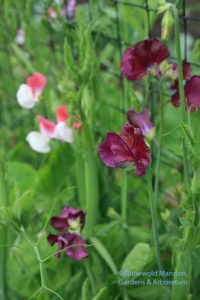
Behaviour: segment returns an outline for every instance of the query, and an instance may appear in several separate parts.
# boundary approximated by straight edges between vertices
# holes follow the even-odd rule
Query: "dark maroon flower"
[[[173,85],[171,86],[171,90],[173,90],[175,91],[171,98],[171,100],[172,104],[176,107],[179,107],[180,105],[179,89],[178,76],[178,68],[177,64],[173,64],[173,70],[176,74],[175,80]],[[191,66],[188,62],[184,62],[183,65],[183,79],[187,81],[188,80],[191,78],[191,74],[192,70]]]
[[[61,234],[57,235],[49,234],[47,238],[50,245],[53,246],[56,242],[58,245],[58,250],[62,250],[62,248],[64,252],[74,260],[79,260],[83,259],[89,255],[86,250],[86,246],[87,247],[83,239],[78,235],[74,233],[67,233],[65,234]],[[60,258],[61,253],[59,252],[54,255],[58,258]]]
[[[125,77],[129,80],[138,80],[145,76],[149,72],[156,75],[158,70],[156,70],[159,64],[163,61],[169,56],[169,52],[166,46],[159,40],[154,38],[150,38],[139,42],[133,47],[127,49],[124,53],[121,60],[121,70]]]
[[[193,76],[188,80],[186,82],[184,88],[185,97],[186,105],[191,112],[196,111],[196,109],[200,108],[200,76]],[[179,107],[180,105],[180,99],[178,86],[178,82],[174,85],[176,89],[176,90],[174,95],[173,95],[171,99],[172,103],[175,107]]]
[[[127,118],[129,122],[132,126],[140,128],[143,135],[144,136],[149,136],[150,134],[153,130],[154,126],[150,118],[149,111],[146,107],[142,112],[138,112],[138,113],[133,110],[134,109],[129,109],[127,113]]]
[[[147,166],[150,162],[150,150],[148,146],[145,142],[144,138],[140,129],[136,128],[129,124],[125,124],[122,128],[121,134],[119,135],[113,132],[108,133],[103,143],[98,146],[98,151],[101,159],[105,165],[111,168],[117,167],[122,168],[127,166],[128,164],[133,163],[135,164],[135,172],[136,176],[141,176],[145,174]]]
[[[200,108],[200,76],[192,76],[191,79],[190,79],[187,81],[186,82],[184,90],[185,90],[185,94],[187,105],[189,109],[191,112],[196,111],[196,109]]]
[[[60,215],[58,216],[53,216],[50,221],[52,226],[56,229],[61,231],[65,231],[68,230],[71,232],[76,231],[81,232],[79,231],[83,228],[85,221],[85,213],[84,211],[66,207],[64,207]]]

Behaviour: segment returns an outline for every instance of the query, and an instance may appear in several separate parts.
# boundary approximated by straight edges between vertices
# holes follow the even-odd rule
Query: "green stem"
[[[152,226],[154,245],[156,253],[156,258],[159,271],[160,270],[162,270],[162,265],[160,259],[160,252],[159,248],[158,239],[157,222],[156,224],[157,216],[156,205],[155,198],[153,193],[152,182],[152,176],[151,165],[150,163],[148,170],[148,190],[150,205],[152,222]]]
[[[164,117],[163,104],[162,97],[163,99],[162,82],[159,82],[159,93],[160,97],[159,101],[159,106],[160,124],[158,138],[158,144],[156,156],[157,157],[155,169],[155,176],[154,195],[154,200],[157,206],[158,206],[158,194],[159,188],[160,170],[161,160],[162,142],[163,129],[164,121]]]
[[[6,267],[7,251],[7,247],[1,247],[0,250],[0,299],[4,299],[5,300],[7,299],[6,292]],[[1,157],[0,166],[0,189],[1,199],[0,206],[2,207],[6,207],[7,205],[7,191],[5,177],[5,170],[3,160]],[[0,232],[0,244],[3,245],[7,245],[7,229],[5,226],[1,225]]]
[[[127,219],[127,174],[126,170],[124,170],[122,175],[123,177],[122,187],[121,192],[121,214],[123,222],[126,223]]]
[[[35,251],[39,264],[40,272],[41,282],[41,286],[44,287],[45,287],[44,272],[43,268],[43,264],[39,251],[37,246],[34,247]]]
[[[98,187],[98,181],[96,163],[95,158],[93,133],[87,121],[85,121],[83,125],[83,143],[85,152],[84,155],[85,185],[85,198],[87,216],[86,221],[86,231],[87,235],[90,235],[93,228],[97,221],[98,213],[98,200],[99,196]]]
[[[92,292],[92,294],[95,294],[96,289],[96,285],[95,278],[92,273],[91,267],[92,266],[88,263],[87,258],[84,262],[87,275],[91,286]]]
[[[182,61],[181,48],[180,35],[180,31],[179,16],[177,8],[175,5],[172,5],[173,12],[174,16],[175,26],[175,36],[177,57],[178,65],[178,74],[179,90],[181,109],[181,125],[182,125],[186,122],[185,99],[184,91],[183,78],[183,70]],[[188,155],[186,145],[184,139],[182,148],[183,154],[184,176],[184,181],[185,185],[189,185],[189,177],[188,162],[188,158],[187,160]]]

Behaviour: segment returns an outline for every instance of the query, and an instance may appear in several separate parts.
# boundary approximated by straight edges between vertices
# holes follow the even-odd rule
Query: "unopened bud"
[[[171,10],[169,8],[164,14],[161,25],[161,36],[162,40],[167,40],[169,38],[173,25],[174,21]]]

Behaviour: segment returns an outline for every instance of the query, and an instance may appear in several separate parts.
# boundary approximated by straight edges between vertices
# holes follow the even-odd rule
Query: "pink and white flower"
[[[56,8],[50,7],[48,9],[48,14],[50,18],[55,19],[57,17],[57,13],[55,9]]]
[[[29,144],[31,148],[37,152],[43,153],[47,153],[50,152],[51,148],[49,142],[50,144],[51,139],[55,139],[66,142],[71,143],[72,143],[74,138],[73,135],[73,129],[67,126],[66,122],[69,117],[66,106],[64,105],[63,105],[58,107],[56,111],[56,115],[57,123],[48,120],[42,116],[38,116],[37,118],[39,123],[39,131],[33,131],[28,134],[26,138],[26,139]]]
[[[21,84],[18,90],[16,95],[18,104],[23,107],[27,109],[31,109],[35,105],[43,91],[47,83],[47,79],[45,76],[38,72],[35,72],[33,75],[27,78],[26,85],[25,83]]]

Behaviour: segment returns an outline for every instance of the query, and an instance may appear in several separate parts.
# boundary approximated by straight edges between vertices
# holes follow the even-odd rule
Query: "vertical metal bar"
[[[184,38],[184,59],[186,62],[187,58],[187,25],[186,10],[186,0],[182,0],[182,16],[183,22]]]
[[[150,15],[150,11],[149,7],[148,0],[145,0],[145,4],[146,8],[147,18],[148,32],[148,37],[151,38],[151,26]]]
[[[116,15],[116,23],[117,35],[117,39],[119,50],[120,59],[121,59],[122,53],[122,44],[121,40],[120,23],[120,19],[119,12],[118,1],[116,0],[114,0]],[[125,100],[124,98],[125,94],[124,83],[124,79],[122,74],[120,71],[120,76],[119,78],[122,91],[122,98],[120,107],[124,112],[125,110]]]

